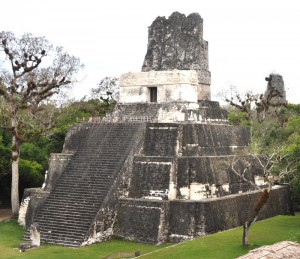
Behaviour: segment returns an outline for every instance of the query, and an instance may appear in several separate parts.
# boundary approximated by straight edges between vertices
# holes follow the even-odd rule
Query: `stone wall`
[[[181,200],[167,201],[136,199],[121,199],[119,202],[118,213],[116,223],[114,230],[114,235],[127,240],[149,243],[176,242],[187,240],[197,237],[241,226],[248,217],[251,218],[254,212],[253,207],[255,201],[262,191],[254,191],[245,194],[233,195],[215,199],[210,199],[193,201],[189,200],[183,201]],[[261,210],[258,220],[260,220],[278,215],[291,215],[291,207],[290,192],[288,186],[281,186],[272,190],[268,201]]]
[[[176,154],[177,150],[178,124],[173,123],[171,124],[158,123],[154,124],[150,123],[147,126],[146,130],[144,146],[143,152],[145,156],[173,156]]]
[[[42,206],[47,197],[49,196],[50,192],[44,190],[40,188],[29,188],[24,190],[19,212],[18,221],[19,224],[26,228],[29,228],[32,223],[37,212]]]
[[[103,120],[103,122],[154,122],[167,123],[188,122],[205,123],[224,124],[228,124],[227,111],[220,107],[218,102],[204,100],[197,103],[178,102],[156,103],[155,102],[149,103],[118,103],[112,112],[108,114]]]
[[[192,156],[215,155],[227,155],[234,154],[238,152],[240,154],[242,150],[250,144],[250,134],[248,129],[246,128],[228,125],[202,124],[187,124],[183,126],[182,149],[182,156]]]
[[[193,200],[220,197],[241,192],[251,191],[252,187],[249,183],[243,180],[233,172],[231,168],[233,161],[233,156],[212,156],[194,157],[177,157],[177,176],[176,181],[178,198],[183,199],[189,199]],[[235,165],[235,169],[239,172],[242,172],[247,165],[251,158],[242,156],[234,158],[238,161]],[[251,166],[246,172],[244,176],[255,183],[255,177],[260,175],[260,173],[255,166]]]
[[[199,84],[198,95],[198,100],[206,99],[210,99],[210,87],[211,76],[208,67],[208,42],[203,39],[203,20],[198,13],[193,13],[187,16],[178,12],[174,12],[169,18],[161,17],[157,17],[149,28],[148,31],[148,42],[147,51],[142,68],[142,71],[148,71],[153,70],[158,71],[178,69],[181,70],[196,70]]]
[[[204,200],[201,206],[203,209],[203,214],[195,215],[195,219],[196,225],[204,221],[203,228],[205,233],[212,233],[236,227],[242,225],[246,218],[249,219],[253,216],[254,212],[253,207],[254,203],[261,193],[261,191],[256,191],[237,195],[233,195],[213,200]],[[260,212],[258,220],[260,220],[278,215],[290,215],[292,206],[291,203],[289,187],[285,186],[271,190],[270,197],[267,203]]]
[[[120,238],[127,240],[140,242],[145,243],[152,243],[156,244],[163,243],[167,241],[168,230],[168,203],[164,201],[153,200],[121,199],[119,202],[117,219],[114,230],[114,235]]]
[[[161,105],[162,104],[154,103],[118,103],[114,108],[114,110],[110,113],[106,114],[106,116],[103,120],[103,121],[108,122],[148,122],[157,121],[158,110],[160,109]]]
[[[157,102],[161,103],[164,102],[197,102],[198,80],[196,71],[190,70],[173,70],[171,71],[154,71],[133,73],[129,73],[121,75],[120,80],[120,96],[119,101],[122,103],[150,102],[150,87],[157,87]]]
[[[230,168],[235,158],[235,169],[240,172],[251,162],[247,156],[249,141],[249,131],[244,128],[226,125],[210,124],[174,123],[148,123],[146,129],[145,138],[142,151],[140,155],[135,157],[133,164],[133,170],[128,197],[133,198],[158,199],[181,199],[185,200],[189,199],[194,200],[225,196],[226,195],[252,190],[251,185],[236,175]],[[259,167],[251,166],[247,172],[246,177],[254,182],[256,176],[260,176]],[[240,157],[236,156],[239,153]]]
[[[136,157],[133,164],[133,172],[131,184],[129,191],[128,197],[136,198],[155,199],[168,200],[169,195],[171,176],[174,171],[173,165],[174,163],[173,159],[169,158],[155,157]]]

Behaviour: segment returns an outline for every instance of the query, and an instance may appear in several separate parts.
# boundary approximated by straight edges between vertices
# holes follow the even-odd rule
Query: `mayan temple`
[[[242,225],[253,212],[251,205],[261,192],[253,190],[249,182],[244,181],[233,172],[231,166],[234,158],[240,161],[236,166],[236,170],[243,171],[246,165],[249,142],[249,132],[246,128],[228,125],[226,111],[221,108],[218,102],[211,101],[210,86],[211,76],[208,65],[208,42],[203,39],[203,20],[197,12],[186,16],[175,11],[169,18],[157,17],[149,28],[147,51],[141,72],[123,74],[120,78],[120,99],[113,111],[100,122],[74,125],[68,132],[62,153],[51,155],[48,170],[43,188],[25,189],[18,221],[28,229],[32,223],[39,225],[41,236],[41,241],[71,247],[77,247],[107,240],[114,236],[127,240],[157,244],[167,242],[177,242],[236,227]],[[270,200],[261,212],[259,220],[288,212],[290,207],[289,190],[284,186],[278,186],[271,191]],[[247,178],[258,184],[263,183],[260,170],[253,166],[248,171]]]

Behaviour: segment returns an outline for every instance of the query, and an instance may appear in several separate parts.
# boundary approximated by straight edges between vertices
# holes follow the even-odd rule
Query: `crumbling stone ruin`
[[[210,89],[211,75],[208,66],[208,42],[203,39],[203,20],[198,13],[193,13],[187,16],[178,12],[174,12],[169,18],[161,17],[157,17],[149,28],[148,31],[148,44],[144,62],[141,70],[145,72],[153,70],[156,71],[165,71],[177,69],[180,70],[192,70],[196,71],[198,79],[198,100],[206,99],[210,100]]]
[[[265,79],[268,83],[267,88],[267,92],[265,94],[266,96],[268,91],[269,92],[273,90],[277,90],[285,99],[284,99],[286,102],[286,94],[285,90],[284,83],[282,76],[278,74],[271,73],[268,78],[267,76]]]
[[[209,77],[207,58],[207,42],[202,40],[202,31],[203,21],[197,13],[187,16],[174,12],[168,19],[158,17],[149,29],[149,39],[148,48],[142,72],[123,74],[120,80],[120,101],[112,112],[105,117],[102,122],[78,124],[72,127],[69,131],[61,154],[52,154],[45,182],[42,189],[29,189],[25,191],[20,212],[20,222],[28,228],[33,222],[40,225],[41,241],[72,247],[77,247],[107,240],[114,236],[128,240],[154,244],[186,240],[242,225],[253,212],[249,207],[261,193],[254,191],[249,183],[236,175],[231,167],[233,157],[239,159],[235,169],[243,171],[246,165],[249,142],[249,132],[246,128],[228,125],[226,111],[221,108],[218,103],[209,100]],[[279,186],[272,190],[268,204],[261,210],[260,219],[288,213],[290,206],[289,189],[285,186]],[[260,170],[254,165],[249,169],[246,177],[258,184],[262,182]],[[164,39],[168,39],[166,46],[167,50],[162,50]],[[205,93],[203,98],[199,99],[200,93]],[[163,35],[157,34],[161,30]]]
[[[256,109],[259,121],[260,120],[261,121],[265,120],[266,116],[267,113],[277,115],[278,113],[278,108],[282,107],[287,105],[286,94],[284,83],[282,76],[278,74],[271,74],[267,77],[264,79],[268,82],[267,87],[265,93],[260,95],[256,102]]]

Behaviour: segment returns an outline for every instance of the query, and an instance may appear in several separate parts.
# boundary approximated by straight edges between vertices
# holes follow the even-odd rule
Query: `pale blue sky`
[[[234,85],[241,91],[251,90],[260,93],[265,91],[266,85],[265,77],[272,72],[279,73],[283,76],[287,92],[287,97],[290,102],[300,103],[300,85],[299,81],[300,69],[300,7],[296,0],[213,0],[197,0],[173,1],[153,0],[149,1],[135,0],[115,0],[103,1],[87,0],[83,1],[75,0],[71,1],[61,0],[18,0],[1,2],[1,30],[10,30],[19,35],[25,32],[30,32],[36,35],[44,36],[54,44],[61,45],[71,54],[78,56],[85,65],[85,69],[78,75],[81,82],[74,89],[73,94],[78,98],[82,97],[105,76],[114,76],[118,77],[123,73],[140,71],[146,51],[147,43],[147,28],[157,16],[169,16],[173,11],[178,11],[187,15],[193,12],[198,12],[204,20],[204,39],[209,42],[209,67],[212,74],[212,83],[211,87],[214,100],[217,92]]]

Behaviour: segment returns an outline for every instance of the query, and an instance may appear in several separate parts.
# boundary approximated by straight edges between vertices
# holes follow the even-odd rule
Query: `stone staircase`
[[[138,133],[140,124],[128,123],[102,123],[98,124],[86,124],[85,128],[90,127],[87,136],[81,140],[80,147],[74,155],[47,199],[40,210],[36,214],[34,221],[39,223],[41,231],[41,241],[56,244],[72,247],[77,247],[81,245],[84,240],[95,217],[107,195],[132,147]],[[28,237],[28,232],[24,238]]]

